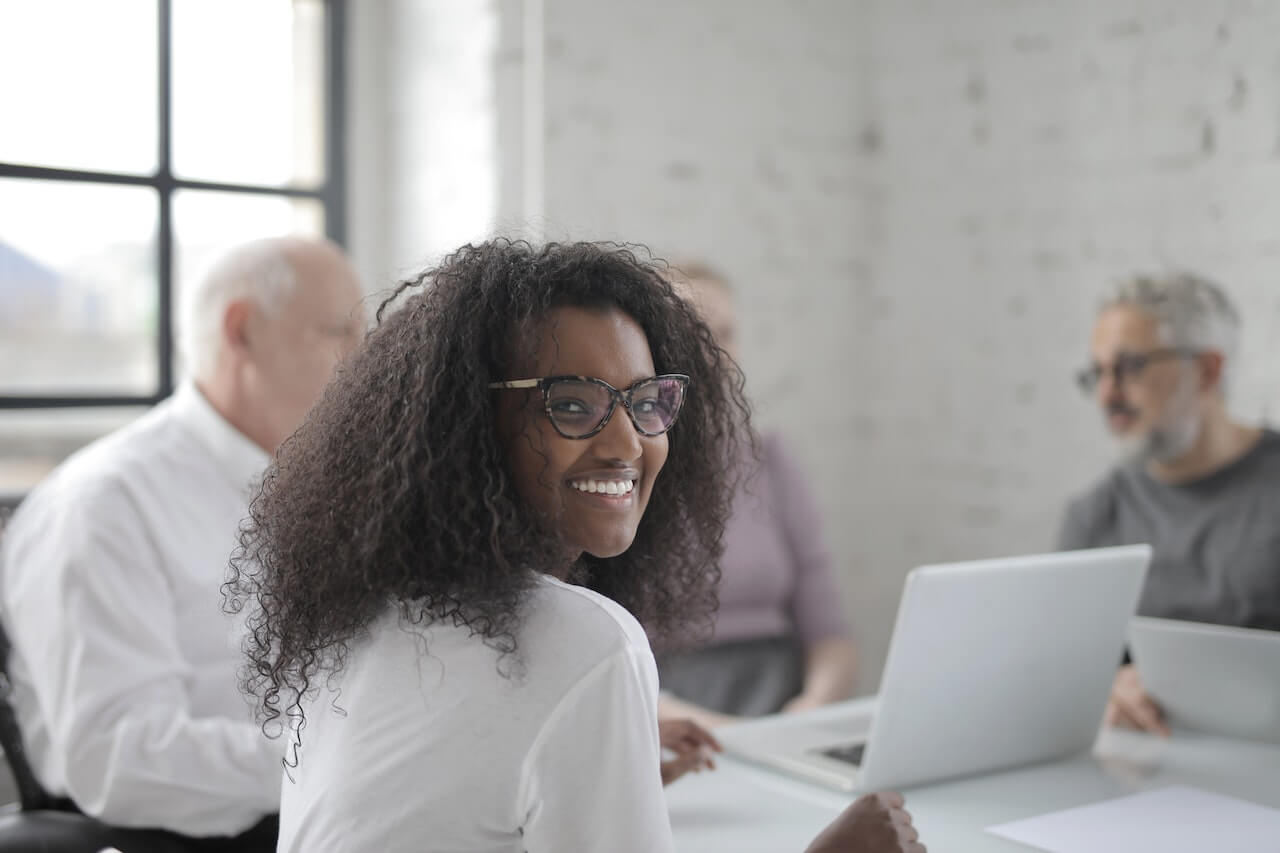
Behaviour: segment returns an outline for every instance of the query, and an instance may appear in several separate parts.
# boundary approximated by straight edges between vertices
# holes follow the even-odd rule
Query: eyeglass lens
[[[556,426],[566,435],[583,436],[592,432],[609,414],[613,396],[608,388],[598,383],[579,380],[566,379],[553,382],[548,389],[547,396],[549,413]],[[632,391],[630,412],[635,424],[641,432],[650,435],[662,434],[673,425],[682,403],[685,386],[679,380],[659,377],[637,385]]]
[[[1121,384],[1136,379],[1154,358],[1180,355],[1169,351],[1144,354],[1126,355],[1119,356],[1110,367],[1094,364],[1081,370],[1077,375],[1078,384],[1085,392],[1090,393],[1095,389],[1105,375],[1110,372],[1116,384]]]

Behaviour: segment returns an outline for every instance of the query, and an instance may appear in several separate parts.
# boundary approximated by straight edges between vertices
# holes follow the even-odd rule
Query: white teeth
[[[571,481],[570,485],[578,491],[595,494],[620,495],[629,495],[634,489],[635,483],[630,480],[580,480]]]

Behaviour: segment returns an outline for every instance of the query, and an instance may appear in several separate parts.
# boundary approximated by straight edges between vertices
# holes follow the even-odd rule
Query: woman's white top
[[[645,634],[635,619],[612,599],[544,577],[533,591],[517,638],[518,652],[503,656],[464,628],[450,624],[404,625],[397,610],[390,609],[351,650],[345,669],[307,698],[296,761],[283,782],[279,851],[601,851],[651,853],[672,849],[670,824],[661,785],[656,707],[657,672]]]

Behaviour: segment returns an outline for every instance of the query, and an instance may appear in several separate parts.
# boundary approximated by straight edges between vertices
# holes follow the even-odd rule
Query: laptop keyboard
[[[819,754],[847,762],[856,766],[861,765],[866,745],[865,741],[852,744],[824,749],[816,750]]]

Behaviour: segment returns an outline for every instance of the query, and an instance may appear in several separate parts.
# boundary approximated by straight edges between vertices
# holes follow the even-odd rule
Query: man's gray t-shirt
[[[1160,484],[1135,463],[1115,467],[1100,483],[1069,504],[1058,543],[1063,550],[1143,543],[1152,544],[1155,553],[1137,611],[1143,615],[1280,631],[1280,433],[1267,429],[1256,446],[1233,463],[1201,479],[1177,485]]]

